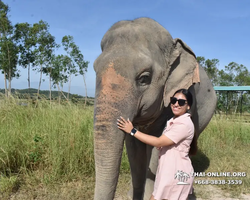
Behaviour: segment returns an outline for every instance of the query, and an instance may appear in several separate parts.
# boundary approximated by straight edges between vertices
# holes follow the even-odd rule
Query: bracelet
[[[137,129],[133,128],[130,133],[131,136],[135,136],[134,135],[137,131]]]

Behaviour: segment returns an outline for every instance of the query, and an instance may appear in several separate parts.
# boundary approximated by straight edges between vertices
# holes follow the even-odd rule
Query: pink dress
[[[172,118],[168,121],[163,133],[165,135],[175,143],[174,145],[162,147],[159,153],[159,160],[154,187],[153,195],[156,200],[168,199],[169,200],[187,200],[188,194],[192,194],[192,189],[193,181],[194,177],[192,175],[194,171],[188,154],[190,147],[194,134],[194,126],[189,114],[186,113],[174,119]]]

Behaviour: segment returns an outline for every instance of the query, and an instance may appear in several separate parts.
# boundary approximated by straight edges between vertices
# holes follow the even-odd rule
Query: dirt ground
[[[189,196],[188,200],[250,200],[250,193],[248,194],[241,194],[240,197],[231,197],[230,194],[227,193],[223,191],[218,187],[213,185],[206,185],[206,186],[202,188],[200,187],[196,189],[194,194],[190,195]],[[122,194],[117,194],[114,200],[132,200],[126,196],[128,195]]]
[[[216,200],[250,200],[250,194],[247,195],[241,194],[240,197],[236,198],[231,197],[230,194],[227,193],[221,190],[218,186],[212,185],[205,185],[207,186],[203,186],[203,188],[200,188],[196,189],[195,193],[197,193],[197,195],[190,195],[188,199],[189,200],[209,200],[207,199]]]
[[[85,181],[78,181],[65,183],[61,185],[46,186],[44,185],[38,185],[35,187],[31,185],[23,188],[19,188],[16,192],[12,193],[12,195],[8,195],[0,194],[0,199],[3,200],[76,200],[89,199],[93,199],[94,191],[94,180],[89,181]],[[250,200],[250,193],[246,194],[242,194],[237,198],[232,196],[228,193],[223,190],[221,190],[218,186],[214,185],[194,185],[194,194],[189,196],[188,200]],[[116,194],[114,200],[132,200],[128,197],[129,185],[130,187],[129,180],[129,176],[127,176],[122,179],[122,181],[118,183]]]
[[[63,200],[76,200],[85,199],[84,195],[79,192],[80,189],[75,189],[74,192],[72,190],[67,192],[65,191],[56,191],[59,193],[51,193],[48,191],[41,189],[41,191],[37,191],[37,192],[33,191],[33,194],[22,191],[18,192],[10,197],[11,198],[6,198],[6,200],[54,200],[58,199]],[[208,185],[205,191],[197,191],[199,195],[190,195],[188,199],[189,200],[250,200],[250,194],[242,194],[240,197],[236,198],[230,197],[230,195],[224,192],[217,187],[216,186]],[[127,191],[123,190],[123,192],[118,192],[114,200],[131,200],[127,195]],[[92,198],[87,198],[87,199],[91,199]]]

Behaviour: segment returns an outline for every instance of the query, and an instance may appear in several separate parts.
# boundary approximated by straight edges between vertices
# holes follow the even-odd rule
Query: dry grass
[[[34,173],[33,178],[29,177],[23,177],[25,182],[22,182],[19,188],[15,191],[2,193],[0,196],[0,200],[27,200],[31,199],[42,200],[52,200],[57,199],[64,200],[93,199],[94,193],[94,186],[95,182],[94,177],[85,177],[81,179],[76,180],[72,180],[69,182],[61,182],[50,184],[41,183],[41,181],[37,179],[40,175],[36,178]],[[128,193],[130,185],[130,174],[121,174],[119,180],[116,193],[115,200],[128,200]]]

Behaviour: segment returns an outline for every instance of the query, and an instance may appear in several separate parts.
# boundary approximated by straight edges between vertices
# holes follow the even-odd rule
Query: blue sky
[[[56,37],[56,41],[60,43],[63,36],[68,35],[72,35],[76,44],[78,45],[84,56],[85,60],[90,61],[88,71],[86,75],[88,96],[94,97],[95,93],[95,73],[93,69],[93,62],[101,52],[100,45],[101,40],[106,31],[116,22],[122,20],[131,20],[140,17],[150,17],[158,22],[169,31],[173,38],[181,38],[194,52],[198,56],[203,56],[207,59],[211,59],[216,58],[220,60],[219,68],[222,69],[226,65],[233,61],[239,64],[243,64],[250,70],[250,8],[250,0],[147,0],[48,0],[1,0],[11,7],[10,18],[13,24],[24,22],[32,24],[42,20],[46,21],[50,26],[50,33]],[[79,76],[73,78],[72,82],[71,93],[83,95],[85,94],[83,79]],[[21,89],[27,88],[27,71],[21,69],[21,77],[12,81],[12,88]],[[33,72],[31,78],[31,88],[38,88],[39,75]],[[48,78],[44,76],[45,82],[42,83],[42,89],[49,90],[49,85]],[[0,88],[4,88],[3,75],[0,75]],[[66,92],[68,87],[66,83],[63,88]],[[63,53],[63,49],[56,52]]]

